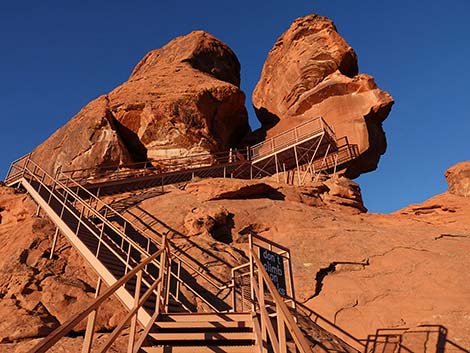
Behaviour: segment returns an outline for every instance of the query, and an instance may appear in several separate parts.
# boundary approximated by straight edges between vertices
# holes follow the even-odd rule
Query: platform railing
[[[110,181],[116,179],[122,179],[128,177],[137,177],[152,176],[182,171],[188,172],[193,169],[197,169],[234,164],[248,159],[248,149],[232,149],[228,151],[212,153],[203,153],[151,161],[139,162],[116,165],[117,164],[102,165],[98,167],[64,170],[62,174],[71,178],[76,181],[81,182],[85,180],[95,182],[102,180]]]
[[[25,165],[30,158],[31,157],[31,153],[29,153],[13,161],[10,166],[6,176],[5,178],[5,182],[7,185],[11,183],[20,178],[24,172],[25,168]]]
[[[318,134],[326,133],[334,142],[336,138],[333,130],[322,117],[316,117],[316,118],[309,120],[279,134],[262,142],[250,147],[250,156],[252,161],[256,161],[256,160],[272,154],[281,150]]]

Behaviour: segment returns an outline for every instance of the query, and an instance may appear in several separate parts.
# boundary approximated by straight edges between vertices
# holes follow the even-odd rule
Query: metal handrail
[[[66,170],[61,173],[67,175],[75,180],[89,180],[93,178],[106,178],[111,175],[116,176],[134,175],[138,172],[150,175],[157,173],[159,174],[176,171],[174,169],[184,165],[186,170],[196,169],[201,167],[218,166],[226,164],[229,165],[248,158],[248,149],[232,149],[229,151],[210,153],[204,153],[187,156],[162,159],[151,161],[129,163],[117,165],[113,164],[105,165],[101,165],[98,169],[97,167],[76,169]],[[208,162],[201,164],[202,159],[208,160]]]
[[[122,227],[126,228],[125,224],[127,224],[137,231],[142,236],[150,242],[155,243],[155,240],[145,235],[141,228],[116,211],[110,206],[106,204],[98,197],[74,180],[69,177],[64,175],[65,178],[90,196],[90,200],[96,200],[96,208],[100,202],[101,202],[106,209],[111,213],[121,219],[125,222]],[[204,279],[218,290],[224,290],[230,286],[225,283],[221,282],[218,284],[214,282],[212,278],[202,271],[199,270],[181,257],[176,251],[176,247],[171,243],[173,250],[170,250],[172,254],[172,257],[176,258],[192,270],[196,271]],[[102,214],[95,209],[93,209],[94,216],[98,218],[109,227],[110,227],[123,238],[124,238],[137,250],[143,255],[148,256],[149,254],[146,249],[144,249],[137,243],[133,241],[124,233],[107,220]],[[218,311],[218,310],[212,303],[202,296],[190,286],[172,273],[173,278],[183,285],[213,310]],[[86,202],[77,196],[81,200],[86,204]],[[173,295],[172,297],[177,300]]]
[[[303,312],[304,317],[308,318],[309,320],[325,330],[333,333],[343,341],[355,349],[360,352],[364,352],[366,345],[354,336],[326,318],[300,302],[296,302],[297,306],[298,312]]]
[[[300,353],[311,353],[313,352],[307,340],[296,323],[293,317],[283,299],[278,292],[276,287],[270,278],[259,258],[254,251],[250,248],[250,255],[257,270],[257,279],[253,274],[251,277],[252,288],[254,289],[255,301],[259,303],[258,309],[260,313],[261,320],[260,320],[262,331],[267,333],[273,349],[275,353],[280,353],[287,350],[285,327],[288,330],[296,346]],[[264,288],[267,288],[271,297],[274,300],[276,312],[277,330],[274,329],[271,317],[268,313],[264,304],[265,298]],[[262,341],[267,341],[266,337],[261,337]]]
[[[53,178],[33,161],[29,160],[24,167],[28,175],[42,186],[47,189],[51,196],[62,205],[62,213],[66,209],[77,219],[80,225],[86,227],[97,240],[99,245],[95,256],[99,261],[99,257],[101,246],[105,246],[125,267],[127,269],[132,269],[130,262],[130,258],[125,259],[110,246],[107,241],[104,241],[102,235],[96,233],[94,229],[90,227],[87,223],[83,221],[84,214],[83,209],[87,208],[90,210],[95,211],[69,189],[64,185]],[[82,204],[83,207],[78,216],[72,208],[67,205],[67,202],[73,202],[73,200],[69,200],[69,196],[73,198],[77,201]],[[54,191],[57,190],[57,186],[66,193],[64,200],[58,197]],[[53,183],[52,188],[51,188],[41,179],[46,177],[50,178]],[[28,167],[29,162],[34,165],[34,169],[32,172]],[[146,286],[152,286],[145,278],[143,281]],[[43,173],[41,178],[36,174],[38,169]],[[154,276],[149,272],[145,272],[149,277],[154,278]],[[106,221],[103,225],[111,226],[110,222]],[[108,240],[119,246],[110,237]],[[149,256],[149,254],[145,254],[141,251],[141,255]],[[50,204],[51,198],[49,198],[48,204]],[[24,178],[29,178],[25,174]],[[130,245],[129,247],[129,253],[131,250]],[[122,233],[118,235],[122,237]],[[139,250],[137,247],[133,249]],[[124,234],[124,239],[126,238]]]
[[[160,267],[160,276],[145,293],[141,298],[140,295],[140,281],[142,281],[142,273],[147,265],[153,262],[164,253],[168,253],[168,244],[165,242],[163,247],[158,251],[145,259],[124,276],[107,289],[83,310],[73,316],[63,324],[54,330],[27,353],[41,353],[45,352],[53,346],[62,338],[66,336],[75,326],[92,313],[98,310],[101,305],[114,294],[130,280],[138,274],[138,281],[136,287],[136,293],[135,298],[136,304],[132,310],[126,316],[117,327],[111,336],[101,349],[100,352],[102,352],[109,348],[125,325],[130,321],[133,316],[137,315],[137,311],[141,308],[152,292],[158,285],[163,284],[158,291],[156,311],[160,308],[160,299],[165,297],[161,295],[165,290],[164,286],[163,275],[166,269],[164,261],[159,261],[163,266]],[[134,341],[135,336],[129,335],[129,342]],[[88,348],[85,352],[90,352],[91,344]],[[86,336],[93,334],[87,331]]]
[[[11,163],[7,173],[5,179],[6,184],[8,184],[14,180],[16,180],[18,175],[22,175],[23,169],[22,167],[21,170],[15,174],[14,171],[16,169],[21,167],[18,167],[21,161],[26,160],[26,161],[30,159],[31,153],[30,153],[18,158]]]
[[[25,163],[25,168],[44,188],[45,186],[57,201],[62,202],[45,183],[41,182],[40,178],[36,174],[38,169],[43,175],[48,177],[54,185],[54,189],[58,187],[69,195],[71,199],[67,197],[68,201],[75,201],[82,205],[82,210],[80,213],[80,217],[85,215],[84,209],[87,209],[89,218],[90,213],[97,219],[101,220],[103,228],[106,225],[122,239],[121,245],[110,239],[115,245],[125,252],[123,245],[125,241],[129,246],[128,251],[130,254],[131,248],[139,252],[143,258],[150,255],[146,249],[142,248],[140,244],[136,243],[98,211],[99,205],[110,213],[119,217],[137,231],[139,231],[138,227],[101,200],[76,181],[67,176],[63,176],[66,180],[89,196],[89,204],[75,193],[71,188],[62,182],[53,178],[38,165],[29,158]],[[170,273],[171,276],[200,299],[214,311],[219,311],[212,303],[174,273]],[[173,251],[172,252],[175,258],[177,258],[191,269],[196,271],[209,283],[215,287],[219,291],[229,288],[228,284],[223,285],[217,284],[203,272],[190,265]],[[98,234],[84,222],[84,224],[88,229],[98,240],[102,244],[108,248],[128,269],[132,268],[129,262],[130,258],[124,259],[109,246],[106,242],[102,242]],[[158,246],[159,244],[154,240],[139,232],[140,235]],[[32,164],[35,170],[31,171],[28,167],[28,164]],[[81,222],[81,218],[78,218],[74,212],[70,212]],[[151,285],[144,279],[144,283],[148,286]],[[171,294],[174,299],[179,302],[178,298]],[[153,278],[151,272],[146,274]],[[65,206],[68,210],[72,211],[66,204]]]
[[[315,117],[281,133],[257,144],[250,147],[250,155],[252,160],[258,159],[287,147],[294,143],[301,141],[318,133],[325,132],[333,139],[336,139],[334,131],[326,122],[322,117]],[[313,128],[310,126],[313,125]]]
[[[191,264],[191,260],[183,258],[188,256],[183,252],[170,240],[169,241],[171,246],[172,256],[188,266],[189,268],[197,273],[219,290],[227,289],[227,283],[222,281],[208,272],[202,271],[198,268],[201,267],[196,265]],[[134,228],[139,230],[141,234],[145,236],[147,231],[150,230],[154,234],[161,237],[162,235],[157,231],[151,228],[147,225],[141,220],[137,218],[137,216],[130,212],[127,212],[127,214],[131,215],[135,220],[142,224],[142,227]],[[122,217],[127,220],[129,218],[124,214],[122,214]],[[174,230],[170,229],[169,230],[172,234],[176,234]],[[215,283],[216,280],[219,283]],[[135,223],[132,224],[135,226]],[[168,232],[165,234],[169,234]]]

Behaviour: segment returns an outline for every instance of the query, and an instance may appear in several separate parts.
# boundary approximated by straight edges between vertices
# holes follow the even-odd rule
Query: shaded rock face
[[[64,169],[91,168],[150,160],[155,160],[201,153],[222,151],[237,146],[242,137],[250,131],[245,105],[245,95],[240,89],[240,65],[235,55],[228,46],[209,34],[201,31],[195,31],[185,36],[176,38],[165,46],[149,53],[138,63],[128,81],[107,94],[91,102],[66,124],[33,151],[33,159],[50,172],[55,172],[60,165]]]
[[[457,164],[451,167],[446,171],[445,176],[447,180],[448,184],[448,191],[452,194],[465,197],[470,197],[470,161],[466,161]]]
[[[322,116],[335,131],[337,138],[347,136],[349,143],[358,145],[360,157],[347,168],[346,176],[353,178],[363,173],[376,169],[380,156],[386,151],[386,138],[381,124],[391,110],[393,99],[388,93],[379,89],[370,75],[358,74],[357,58],[355,52],[338,33],[332,21],[316,14],[296,19],[289,29],[279,38],[270,52],[264,65],[260,80],[253,93],[252,99],[258,118],[262,124],[261,132],[257,131],[257,136],[271,137],[314,117]]]

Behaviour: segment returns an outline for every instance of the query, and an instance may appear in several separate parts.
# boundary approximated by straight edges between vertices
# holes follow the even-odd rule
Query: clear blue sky
[[[372,212],[389,212],[423,200],[445,190],[447,186],[443,174],[446,169],[457,162],[470,159],[469,135],[470,131],[470,69],[470,0],[429,1],[423,2],[404,0],[389,2],[373,0],[352,1],[344,0],[298,1],[167,1],[37,1],[4,1],[0,10],[0,100],[1,106],[0,171],[5,174],[11,160],[28,152],[66,122],[88,102],[126,81],[133,67],[149,50],[160,47],[176,36],[198,29],[208,31],[226,43],[235,51],[242,65],[242,88],[247,95],[247,106],[253,128],[257,126],[250,98],[267,54],[280,34],[286,30],[295,18],[312,13],[317,13],[333,19],[339,31],[358,54],[360,71],[374,75],[379,86],[392,94],[396,102],[391,114],[384,124],[389,146],[376,171],[358,178],[366,205]]]

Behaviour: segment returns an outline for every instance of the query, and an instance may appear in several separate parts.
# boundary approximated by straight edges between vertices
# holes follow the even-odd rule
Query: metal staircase
[[[276,353],[299,352],[312,352],[312,348],[330,351],[318,341],[322,328],[315,326],[308,341],[298,324],[289,250],[260,237],[250,234],[250,249],[246,264],[232,268],[232,281],[225,283],[209,272],[203,264],[192,258],[168,239],[172,229],[161,230],[155,219],[145,220],[149,215],[118,211],[106,204],[99,196],[119,192],[190,180],[196,176],[219,176],[257,177],[260,171],[269,174],[272,170],[266,167],[266,161],[275,159],[293,148],[296,155],[297,148],[315,149],[313,156],[321,148],[323,140],[331,142],[323,131],[295,130],[295,141],[281,144],[270,142],[275,147],[263,154],[259,146],[256,158],[238,153],[230,153],[228,158],[218,158],[215,165],[202,165],[207,162],[204,158],[192,159],[191,168],[178,171],[170,168],[155,170],[155,165],[143,169],[127,168],[98,176],[83,178],[75,171],[67,173],[58,172],[55,177],[49,174],[27,156],[13,162],[6,179],[8,186],[22,186],[57,227],[51,248],[52,258],[59,233],[63,234],[99,276],[95,301],[54,331],[29,352],[45,352],[83,320],[88,319],[82,352],[91,352],[96,315],[102,303],[112,295],[116,295],[128,312],[105,342],[96,348],[99,353],[108,351],[124,329],[128,330],[128,352],[272,352]],[[260,254],[266,250],[281,263],[287,277],[284,287],[274,280]],[[197,307],[187,294],[197,299],[211,313],[197,313]],[[333,346],[336,352],[357,352],[345,343]],[[309,157],[312,163],[318,161],[306,153],[303,158]],[[101,290],[103,281],[109,287],[106,291]]]
[[[163,314],[154,325],[154,330],[149,335],[148,343],[142,347],[142,352],[155,353],[159,353],[170,352],[181,353],[185,352],[192,353],[214,352],[241,353],[260,351],[256,344],[256,336],[254,330],[254,322],[251,313],[228,313],[224,314],[212,313],[189,314],[185,313],[178,313],[176,314]]]

